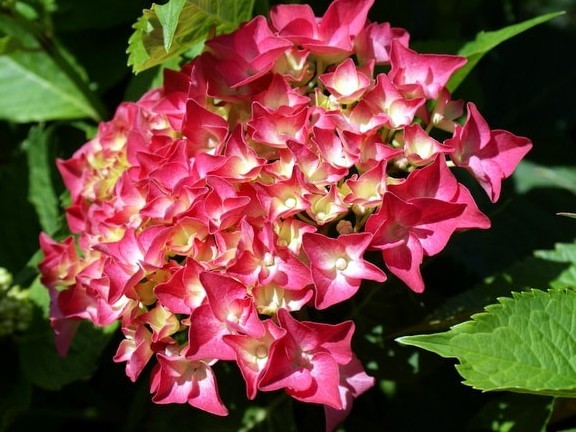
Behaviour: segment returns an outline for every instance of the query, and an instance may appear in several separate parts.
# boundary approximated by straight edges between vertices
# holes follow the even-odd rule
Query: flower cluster
[[[40,269],[51,296],[51,319],[60,353],[65,354],[80,319],[102,326],[119,320],[124,337],[113,360],[126,363],[126,376],[135,381],[148,363],[152,363],[151,388],[154,403],[185,403],[220,416],[228,413],[220,398],[213,366],[218,361],[235,362],[245,380],[247,397],[252,400],[258,393],[282,389],[296,400],[324,405],[329,431],[349,413],[353,399],[374,385],[350,347],[355,323],[330,324],[299,320],[307,308],[326,309],[355,295],[364,280],[385,282],[387,273],[363,257],[368,250],[381,255],[385,268],[418,293],[425,289],[420,269],[424,257],[439,253],[456,230],[489,227],[489,220],[478,208],[469,190],[458,181],[450,168],[459,167],[472,173],[492,201],[498,200],[501,184],[531,147],[531,141],[502,130],[491,130],[473,103],[453,100],[445,87],[452,74],[466,62],[461,56],[420,54],[409,48],[407,31],[366,19],[374,0],[335,0],[320,18],[306,5],[279,5],[272,8],[269,19],[259,16],[239,27],[235,32],[208,40],[204,52],[177,72],[166,70],[163,88],[152,90],[135,103],[121,103],[113,119],[101,124],[95,137],[58,166],[72,199],[65,216],[73,235],[59,243],[42,233],[40,241],[44,256]]]

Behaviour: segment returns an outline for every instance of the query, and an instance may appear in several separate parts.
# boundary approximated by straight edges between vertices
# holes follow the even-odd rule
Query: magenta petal
[[[333,33],[338,29],[346,26],[348,35],[353,38],[363,29],[366,23],[368,12],[374,3],[374,0],[338,0],[331,3],[321,20],[319,27],[320,31],[324,33]]]
[[[421,244],[414,235],[410,235],[407,240],[406,243],[393,248],[382,250],[382,254],[385,264],[391,272],[404,282],[415,292],[420,293],[424,291],[424,282],[420,270],[420,266],[423,260],[423,250]]]
[[[56,348],[58,353],[61,357],[66,357],[70,346],[80,324],[80,320],[75,319],[57,318],[51,318],[50,321],[51,326],[54,332]]]
[[[466,58],[452,55],[428,54],[420,54],[406,47],[399,40],[393,40],[391,43],[390,61],[392,66],[389,75],[393,82],[401,89],[412,97],[419,97],[424,96],[428,99],[434,99],[438,98],[440,91],[445,87],[453,73],[466,63]]]
[[[229,415],[226,407],[223,403],[220,398],[214,373],[211,367],[202,362],[200,367],[195,371],[195,377],[197,380],[197,392],[192,393],[187,402],[192,406],[216,415],[223,416]]]
[[[257,393],[259,383],[269,364],[270,348],[272,343],[285,335],[286,331],[280,328],[271,320],[267,320],[263,323],[266,329],[266,335],[260,338],[256,338],[245,335],[224,335],[223,340],[236,352],[236,361],[244,379],[246,384],[247,397],[251,400],[255,398]]]
[[[309,388],[312,384],[312,378],[309,371],[303,365],[301,366],[296,362],[294,356],[296,348],[295,342],[291,340],[291,336],[287,335],[272,343],[269,356],[270,356],[269,365],[260,382],[259,387],[262,391],[268,391],[277,390],[283,388],[289,388],[296,391],[303,391]]]
[[[527,138],[517,136],[507,131],[501,130],[493,130],[490,144],[497,148],[497,154],[494,158],[502,170],[503,176],[506,178],[510,176],[514,171],[519,163],[530,150],[533,147],[531,141]]]
[[[221,321],[226,321],[229,311],[229,306],[234,300],[243,299],[247,296],[247,291],[245,285],[231,278],[219,274],[208,272],[204,272],[200,274],[200,280],[206,291],[210,306],[215,316]]]
[[[340,367],[340,385],[339,385],[343,408],[338,410],[328,406],[324,407],[326,422],[326,432],[332,432],[347,416],[351,412],[353,400],[374,386],[375,381],[373,377],[368,376],[365,372],[360,361],[355,357],[347,364]]]
[[[321,270],[317,269],[312,274],[316,290],[315,303],[315,307],[320,310],[351,298],[358,290],[361,283],[361,279],[351,279],[347,278],[341,273],[325,273]]]
[[[303,237],[303,247],[310,261],[310,269],[316,290],[315,304],[317,308],[323,309],[352,297],[358,289],[363,279],[367,279],[379,281],[383,281],[387,278],[382,271],[372,264],[364,260],[362,256],[372,241],[372,235],[368,233],[341,234],[338,238],[330,238],[320,233],[306,233]]]
[[[227,415],[228,411],[220,399],[214,374],[210,366],[202,361],[191,361],[180,353],[174,353],[171,349],[166,352],[157,354],[158,363],[153,370],[151,376],[151,392],[154,393],[153,401],[160,404],[175,403],[189,403],[190,405],[217,415]]]
[[[188,333],[189,346],[186,355],[193,360],[208,359],[233,360],[235,357],[234,352],[228,345],[223,342],[222,337],[230,332],[226,324],[215,317],[209,305],[205,304],[195,309],[190,318],[190,327]]]
[[[299,391],[292,388],[287,388],[287,393],[296,399],[305,402],[324,404],[335,409],[342,409],[342,403],[338,386],[339,382],[339,374],[338,365],[334,359],[329,353],[323,352],[319,352],[314,354],[311,360],[311,368],[310,373],[313,378],[311,386],[304,390]]]

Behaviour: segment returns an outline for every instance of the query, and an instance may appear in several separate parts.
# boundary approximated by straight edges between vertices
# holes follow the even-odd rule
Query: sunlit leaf
[[[532,291],[513,294],[513,298],[500,298],[498,304],[487,306],[485,312],[473,316],[471,320],[453,327],[448,332],[426,335],[407,336],[396,339],[402,344],[416,346],[433,352],[443,357],[457,358],[459,363],[456,367],[461,376],[465,379],[464,383],[480,390],[504,390],[553,396],[576,397],[576,321],[573,314],[576,309],[576,291],[569,290]]]
[[[47,319],[49,315],[49,309],[50,299],[48,291],[44,285],[40,281],[39,277],[36,277],[28,289],[28,298],[38,307],[40,312],[43,317]]]
[[[151,8],[144,10],[142,15],[134,25],[135,32],[130,36],[128,51],[128,64],[132,66],[134,72],[137,73],[161,63],[186,51],[195,45],[204,41],[208,35],[213,32],[217,34],[233,31],[240,23],[250,19],[252,12],[254,0],[171,0],[163,5],[153,4]]]
[[[187,0],[171,0],[163,6],[157,6],[155,10],[159,21],[162,27],[164,48],[166,52],[169,52],[172,45],[178,24],[180,15]]]
[[[18,122],[46,121],[47,120],[81,118],[85,117],[98,118],[98,115],[87,100],[68,77],[54,62],[48,55],[42,52],[15,52],[6,56],[0,56],[0,93],[2,97],[0,104],[0,118]]]

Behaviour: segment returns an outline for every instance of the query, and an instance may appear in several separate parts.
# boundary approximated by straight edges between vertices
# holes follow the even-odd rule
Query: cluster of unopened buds
[[[13,285],[13,279],[11,274],[4,268],[0,267],[0,339],[18,334],[26,330],[29,326],[32,320],[33,314],[33,305],[28,296],[29,291],[21,289],[18,285]]]
[[[279,5],[272,8],[269,19],[259,16],[230,33],[207,40],[205,51],[177,72],[166,70],[163,87],[150,91],[135,103],[121,103],[113,119],[100,125],[98,133],[69,159],[57,163],[72,200],[65,214],[72,236],[58,243],[42,233],[40,240],[44,256],[40,269],[51,296],[51,320],[60,353],[65,354],[80,320],[104,326],[119,320],[124,337],[113,360],[126,363],[126,375],[134,381],[151,361],[151,391],[155,403],[185,403],[220,416],[228,412],[219,395],[213,366],[218,361],[235,362],[245,380],[248,399],[254,399],[258,393],[282,389],[296,400],[324,405],[328,431],[348,415],[353,400],[374,385],[350,347],[355,323],[330,324],[303,320],[307,308],[325,309],[354,297],[364,280],[385,282],[386,269],[417,293],[425,289],[420,267],[424,257],[439,254],[455,231],[489,227],[490,221],[478,208],[469,190],[455,178],[452,167],[469,171],[494,202],[499,198],[501,185],[532,146],[529,140],[502,130],[491,130],[473,103],[452,100],[446,86],[452,74],[466,63],[464,57],[417,53],[408,47],[408,32],[366,19],[373,0],[335,0],[319,19],[308,5]],[[363,257],[370,250],[383,260],[380,267]]]

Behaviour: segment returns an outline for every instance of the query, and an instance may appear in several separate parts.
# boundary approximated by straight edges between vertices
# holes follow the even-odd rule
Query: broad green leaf
[[[97,119],[98,115],[89,102],[70,79],[53,60],[49,55],[42,51],[34,52],[26,52],[20,51],[4,56],[0,56],[0,93],[2,97],[0,101],[0,118],[16,122],[29,122],[89,117]]]
[[[5,2],[7,7],[11,8],[19,14],[24,17],[31,20],[37,19],[42,16],[57,9],[56,0],[24,0],[22,1]]]
[[[31,29],[29,29],[15,18],[5,13],[0,13],[0,34],[10,37],[14,41],[11,43],[18,43],[23,48],[30,50],[39,49],[39,45],[32,32]]]
[[[51,130],[46,129],[42,126],[35,126],[30,129],[28,137],[24,143],[24,148],[27,154],[28,166],[28,177],[29,185],[28,198],[30,202],[34,207],[38,216],[42,229],[49,234],[55,233],[59,227],[59,219],[60,211],[59,202],[52,183],[52,170],[51,155],[49,147]]]
[[[549,261],[570,263],[576,267],[576,243],[567,244],[565,243],[559,243],[555,245],[555,250],[543,250],[535,251],[535,256]],[[576,286],[576,279],[574,282],[574,286]]]
[[[426,335],[407,336],[396,339],[399,343],[419,347],[438,354],[443,357],[457,358],[459,363],[456,367],[466,384],[484,391],[501,390],[564,397],[576,397],[576,321],[573,314],[576,309],[576,290],[553,290],[547,291],[533,290],[528,292],[513,293],[513,298],[500,298],[499,303],[486,307],[485,312],[472,316],[471,320],[453,327],[448,332]]]
[[[49,316],[50,299],[48,289],[40,282],[40,278],[36,276],[36,278],[31,285],[28,290],[28,295],[30,300],[38,307],[42,317],[47,320]]]
[[[78,67],[70,61],[71,57],[55,41],[44,40],[42,45],[36,37],[40,37],[36,28],[28,23],[4,14],[0,14],[0,31],[13,39],[12,48],[16,42],[22,49],[15,50],[10,49],[0,57],[0,118],[16,122],[29,122],[89,117],[95,119],[99,119],[99,114],[87,95],[87,84],[83,81],[84,76],[78,71]]]
[[[251,18],[254,0],[171,0],[163,5],[153,4],[151,8],[144,10],[143,14],[133,26],[135,30],[129,40],[128,55],[128,64],[132,66],[134,72],[138,73],[153,66],[160,64],[169,59],[179,55],[195,45],[204,41],[210,32],[218,34],[232,31],[241,23]]]
[[[563,12],[553,12],[516,24],[512,25],[496,31],[484,32],[478,33],[474,41],[468,42],[459,50],[458,54],[467,58],[468,60],[466,64],[452,76],[447,86],[450,92],[454,92],[457,87],[463,82],[466,77],[486,53],[505,41],[535,26],[543,23],[565,13]]]

